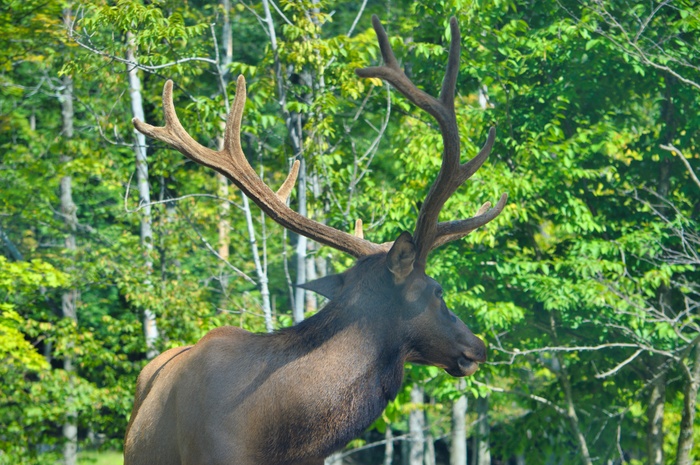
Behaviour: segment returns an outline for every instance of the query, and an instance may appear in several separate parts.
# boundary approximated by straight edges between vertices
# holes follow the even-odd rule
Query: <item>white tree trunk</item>
[[[257,283],[261,296],[261,303],[267,332],[272,332],[274,328],[272,317],[272,311],[270,299],[265,252],[265,247],[263,242],[263,256],[261,261],[260,251],[257,241],[254,222],[249,199],[241,192],[243,209],[245,217],[249,241],[257,277]],[[221,91],[224,95],[227,104],[226,113],[229,112],[228,104],[229,100],[226,95],[228,83],[228,67],[232,61],[232,49],[233,45],[232,30],[229,13],[231,6],[229,0],[222,0],[222,7],[224,13],[222,35],[223,54],[220,58],[220,65],[218,69],[220,74]],[[228,202],[222,201],[219,208],[219,244],[218,253],[220,258],[228,261],[229,253],[229,234],[230,224],[228,217],[230,208]],[[218,195],[225,199],[229,193],[228,179],[217,173]],[[222,276],[222,289],[226,288],[227,280]],[[219,137],[219,149],[223,148],[223,137]],[[222,132],[226,128],[223,122],[221,128]]]
[[[393,434],[391,428],[387,424],[385,434],[385,444],[383,465],[392,465],[394,452],[394,445]]]
[[[325,465],[342,465],[343,462],[342,457],[342,452],[336,452],[325,459],[324,464]]]
[[[232,60],[232,30],[230,20],[230,0],[222,0],[223,19],[222,32],[222,47],[223,53],[221,57],[221,81],[224,87],[221,91],[225,93],[228,82],[228,67]],[[218,245],[218,253],[221,259],[228,261],[229,257],[229,239],[230,223],[229,219],[230,209],[230,204],[226,201],[221,201],[219,205],[219,211],[218,234],[219,238]],[[218,189],[218,196],[224,199],[228,199],[229,193],[229,188],[228,179],[222,174],[217,172],[216,174]],[[225,273],[221,272],[221,279],[222,296],[221,301],[225,305],[226,290],[228,286],[228,280]],[[223,137],[219,137],[219,149],[223,148]],[[221,126],[222,134],[226,124],[222,122]]]
[[[647,465],[664,465],[663,441],[664,437],[663,422],[665,402],[666,380],[666,374],[662,373],[653,383],[649,394],[648,403],[646,411],[647,419]]]
[[[435,450],[434,439],[431,433],[429,431],[425,436],[424,465],[436,465],[436,459]]]
[[[423,465],[424,461],[425,433],[424,435],[425,425],[425,417],[423,408],[424,392],[423,388],[417,384],[414,384],[411,391],[411,402],[413,407],[409,415],[409,431],[410,437],[409,460],[409,465]]]
[[[65,239],[65,246],[72,255],[77,251],[76,237],[77,221],[77,209],[72,196],[72,179],[70,175],[64,175],[60,181],[60,195],[61,211],[67,231]],[[65,400],[67,407],[66,420],[62,427],[62,431],[64,439],[63,450],[63,461],[65,465],[75,465],[77,461],[77,444],[78,440],[77,413],[74,407],[74,397],[69,394]],[[61,99],[63,135],[64,139],[71,139],[73,135],[73,83],[71,77],[65,75],[62,80],[63,88]],[[63,318],[68,318],[77,324],[77,305],[79,297],[79,289],[73,288],[63,293],[61,305]],[[73,344],[69,343],[68,352],[64,355],[63,366],[68,375],[69,390],[73,387],[74,383],[75,370],[70,349]],[[64,22],[70,22],[71,11],[67,9],[64,12]],[[67,153],[61,156],[62,163],[68,163],[71,158]]]
[[[489,402],[488,397],[479,397],[476,401],[476,409],[478,417],[476,429],[476,435],[477,443],[476,450],[477,458],[476,465],[491,465],[490,446],[489,438],[490,434],[489,415]]]
[[[151,254],[153,246],[152,219],[147,157],[146,150],[146,139],[144,135],[134,129],[134,148],[136,164],[139,205],[143,206],[140,221],[140,231],[141,245],[146,256],[147,280],[146,285],[150,286],[150,275],[152,268]],[[145,121],[141,88],[141,81],[139,77],[135,52],[136,48],[134,35],[130,31],[127,35],[127,62],[132,112],[132,116],[141,120]],[[158,353],[155,345],[159,335],[155,315],[150,309],[145,309],[143,319],[144,333],[147,349],[147,358],[154,358]]]
[[[687,367],[687,378],[684,390],[684,395],[683,410],[677,447],[677,452],[675,465],[690,465],[699,462],[693,460],[692,454],[694,442],[694,432],[698,391],[700,387],[700,345],[697,342],[688,359],[693,365]]]
[[[254,263],[258,280],[258,284],[261,295],[262,306],[267,332],[273,332],[272,312],[270,301],[270,294],[268,284],[267,268],[263,266],[263,262],[261,262],[257,242],[252,215],[250,208],[250,200],[242,193],[242,202],[248,230],[250,244],[253,256]]]
[[[452,429],[451,438],[450,461],[450,465],[467,465],[467,446],[466,423],[467,405],[468,403],[466,395],[463,395],[455,400],[452,407]],[[465,390],[465,383],[463,379],[458,381],[457,389],[461,391]]]
[[[293,154],[295,158],[300,160],[301,164],[297,180],[297,193],[298,212],[305,216],[307,212],[306,203],[306,165],[303,157],[302,146],[303,140],[301,118],[299,114],[289,112],[286,107],[286,101],[285,78],[279,56],[274,26],[268,0],[262,0],[264,19],[273,55],[275,75],[277,85],[278,103],[283,114]],[[295,255],[296,259],[297,285],[304,284],[306,280],[306,266],[308,241],[306,237],[299,235]],[[294,293],[293,322],[298,323],[304,320],[305,290],[297,287]]]
[[[228,261],[230,252],[229,247],[229,239],[230,223],[229,219],[230,211],[230,205],[226,200],[219,203],[218,236],[218,255],[223,261]],[[228,179],[220,173],[216,173],[217,185],[217,195],[221,198],[227,199],[229,195],[229,190]],[[222,305],[226,305],[226,297],[228,285],[228,279],[222,265],[220,276],[220,284],[222,292],[220,301]]]
[[[307,270],[306,258],[307,254],[308,240],[305,236],[298,235],[298,240],[296,248],[296,259],[297,281],[294,304],[293,317],[295,324],[304,320],[305,300],[305,290],[299,286],[307,282],[306,274]],[[306,165],[305,160],[301,157],[297,184],[298,188],[297,193],[298,213],[303,216],[307,216],[306,187]]]

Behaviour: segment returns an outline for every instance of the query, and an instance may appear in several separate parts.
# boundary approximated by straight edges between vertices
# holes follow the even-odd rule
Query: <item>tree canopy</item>
[[[175,105],[186,129],[205,146],[217,148],[238,73],[249,83],[241,140],[250,163],[275,190],[295,159],[303,162],[303,180],[291,198],[291,208],[350,233],[357,218],[364,220],[366,236],[377,242],[394,240],[403,230],[413,231],[419,206],[439,168],[442,141],[436,124],[385,83],[357,78],[355,68],[376,65],[381,58],[369,19],[372,13],[382,18],[399,61],[418,87],[436,95],[444,73],[451,15],[456,17],[463,37],[456,107],[464,161],[476,155],[492,125],[497,129],[496,145],[488,162],[447,203],[440,220],[470,217],[482,204],[508,192],[510,201],[496,221],[434,252],[427,271],[444,286],[447,303],[489,346],[489,362],[463,384],[434,368],[409,367],[405,388],[372,429],[342,452],[346,459],[381,464],[387,449],[366,445],[408,433],[407,414],[417,409],[424,413],[438,463],[448,463],[451,406],[464,394],[469,398],[466,434],[497,463],[579,463],[688,464],[700,457],[700,430],[694,422],[700,377],[699,255],[700,175],[700,14],[695,1],[519,0],[360,2],[320,0],[275,2],[65,1],[10,0],[0,11],[0,374],[0,463],[45,463],[66,456],[61,425],[75,424],[78,447],[121,448],[136,377],[152,352],[195,342],[211,328],[227,324],[258,332],[288,326],[318,309],[316,298],[295,289],[295,283],[345,269],[352,259],[283,231],[213,173],[157,143],[146,142],[145,162],[134,157],[143,148],[130,123],[139,104],[150,123],[161,124],[160,94],[166,79],[175,81]],[[143,335],[151,314],[159,336],[150,342]],[[424,403],[417,407],[410,386],[424,387]],[[74,295],[75,316],[65,313],[67,295]],[[473,426],[482,421],[491,427],[486,438]],[[477,399],[488,400],[487,410],[476,412]]]

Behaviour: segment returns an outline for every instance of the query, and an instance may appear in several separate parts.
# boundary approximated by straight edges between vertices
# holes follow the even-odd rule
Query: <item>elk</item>
[[[496,217],[504,208],[508,196],[504,193],[494,208],[487,201],[472,218],[439,223],[439,212],[450,196],[484,163],[494,143],[495,132],[492,127],[482,150],[470,161],[460,164],[460,144],[454,104],[461,41],[456,19],[451,18],[451,41],[446,72],[439,98],[432,97],[415,86],[399,66],[379,19],[372,17],[384,64],[357,70],[358,77],[384,79],[438,122],[444,144],[441,168],[420,209],[413,234],[404,231],[393,242],[380,244],[364,239],[359,226],[353,235],[301,216],[285,204],[299,170],[296,163],[278,192],[272,192],[247,162],[240,144],[240,128],[246,93],[244,77],[238,77],[235,100],[227,120],[223,150],[216,152],[197,143],[183,128],[174,109],[171,80],[165,84],[163,95],[165,127],[155,127],[135,119],[137,130],[182,152],[186,156],[225,175],[268,215],[285,228],[358,258],[349,270],[308,283],[304,287],[330,299],[320,312],[295,326],[269,334],[254,334],[236,327],[220,327],[209,332],[193,346],[171,349],[152,360],[138,376],[134,406],[125,439],[125,465],[190,464],[277,464],[281,465],[322,464],[325,457],[342,447],[368,427],[399,392],[406,362],[437,366],[456,377],[472,375],[486,359],[486,347],[444,303],[441,286],[424,272],[430,250],[462,237]]]

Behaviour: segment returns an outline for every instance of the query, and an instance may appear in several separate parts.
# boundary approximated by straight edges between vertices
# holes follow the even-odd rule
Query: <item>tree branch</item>
[[[692,179],[700,189],[700,180],[696,175],[692,167],[686,158],[681,151],[671,144],[666,145],[662,144],[660,148],[671,152],[677,155],[683,163]]]

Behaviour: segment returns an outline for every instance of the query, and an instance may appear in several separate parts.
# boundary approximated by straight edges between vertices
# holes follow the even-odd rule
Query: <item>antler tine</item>
[[[451,39],[447,65],[444,79],[440,94],[440,101],[454,112],[454,104],[456,84],[459,67],[461,37],[456,17],[451,17],[450,21]]]
[[[376,244],[353,235],[333,228],[300,215],[286,205],[286,201],[293,188],[298,173],[299,161],[294,163],[287,178],[277,193],[273,192],[260,178],[248,162],[242,150],[240,139],[241,121],[246,98],[246,86],[244,77],[239,75],[237,83],[237,92],[226,124],[224,146],[221,151],[215,151],[203,146],[194,140],[181,125],[176,113],[172,97],[172,80],[165,83],[163,94],[163,108],[166,126],[160,127],[153,126],[136,119],[132,120],[137,130],[150,137],[159,140],[176,149],[195,162],[214,169],[228,178],[264,211],[271,218],[285,228],[356,257],[361,257],[385,251],[385,245]]]
[[[247,92],[245,79],[242,74],[237,77],[236,90],[236,94],[227,119],[224,137],[224,143],[223,152],[227,153],[233,159],[245,161],[245,157],[241,145],[240,134],[244,107],[247,99]],[[249,166],[246,160],[245,165]]]
[[[508,195],[503,193],[496,206],[491,209],[491,202],[484,203],[477,212],[475,216],[467,219],[439,223],[437,229],[437,237],[432,245],[431,250],[452,241],[460,239],[494,219],[502,212],[507,202]]]
[[[383,66],[360,69],[355,72],[361,77],[379,77],[390,83],[413,103],[434,117],[440,126],[443,142],[443,152],[441,168],[420,209],[413,238],[417,249],[416,266],[424,267],[429,252],[437,246],[459,238],[496,217],[504,207],[507,196],[503,195],[495,208],[484,212],[479,212],[475,217],[465,220],[438,224],[439,212],[455,190],[477,171],[487,158],[495,141],[495,129],[491,127],[486,143],[477,156],[464,164],[460,164],[460,140],[454,105],[457,76],[459,68],[460,38],[458,23],[455,17],[450,19],[451,38],[445,74],[438,100],[417,88],[400,68],[391,48],[388,37],[378,18],[373,15],[372,20],[384,62]]]
[[[362,220],[358,218],[357,220],[356,218],[355,224],[354,235],[357,237],[364,238],[363,225],[363,224]]]
[[[286,179],[276,194],[281,201],[286,203],[293,189],[297,179],[300,166],[300,160],[295,160]]]
[[[149,137],[161,141],[183,153],[198,163],[210,166],[215,162],[217,152],[198,143],[189,135],[180,122],[175,110],[172,97],[173,82],[169,79],[164,86],[162,97],[165,125],[162,127],[156,127],[141,121],[137,118],[133,118],[132,122],[136,129]]]
[[[450,114],[446,112],[447,108],[439,101],[432,96],[417,88],[413,82],[408,78],[400,67],[391,47],[387,34],[377,16],[373,14],[372,19],[372,23],[376,33],[382,56],[384,62],[384,66],[370,67],[356,69],[356,73],[359,77],[372,78],[380,78],[390,83],[413,103],[433,116],[441,126],[448,123],[450,119]]]

